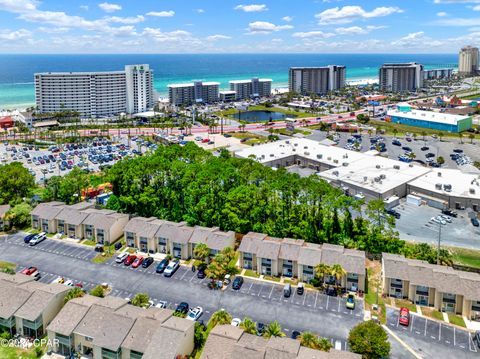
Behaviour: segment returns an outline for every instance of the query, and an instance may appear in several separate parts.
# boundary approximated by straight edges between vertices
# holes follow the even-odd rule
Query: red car
[[[129,255],[126,259],[125,258],[124,265],[128,266],[132,264],[136,259],[137,258],[136,255]]]
[[[144,259],[142,256],[138,256],[134,261],[132,265],[132,268],[136,268],[140,266],[142,263]]]
[[[403,306],[400,310],[399,323],[400,324],[404,326],[408,326],[409,324],[410,318],[409,309],[404,307]]]
[[[208,143],[209,141],[209,139],[202,139],[202,141],[200,142],[204,143]]]
[[[75,285],[74,286],[79,288],[83,288],[83,284],[79,282],[80,283],[75,283]]]
[[[37,268],[32,266],[33,267],[26,268],[20,272],[23,274],[27,275],[31,275],[38,270],[37,269]]]

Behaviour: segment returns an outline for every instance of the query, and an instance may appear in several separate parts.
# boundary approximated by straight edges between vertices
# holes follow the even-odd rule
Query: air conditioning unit
[[[363,179],[364,182],[367,182],[368,178],[367,176],[364,176]]]
[[[338,164],[339,161],[336,159],[332,161],[336,164]]]
[[[381,167],[381,166],[377,164],[375,167],[377,168],[375,169],[380,169]]]
[[[288,140],[285,141],[286,144],[290,144],[290,141]]]
[[[335,176],[339,176],[339,172],[338,171],[334,171],[331,173]]]
[[[441,183],[437,183],[435,186],[435,187],[437,190],[441,190],[442,188],[442,184]]]
[[[270,154],[270,157],[274,157],[274,154]]]
[[[397,170],[400,170],[400,166],[398,165],[394,165],[393,168]]]
[[[311,154],[307,151],[305,151],[304,154],[305,155],[307,156]]]
[[[470,188],[469,191],[470,194],[475,194],[475,189],[474,188]]]
[[[438,172],[437,175],[439,177],[443,176],[442,175],[441,172]]]
[[[379,182],[380,181],[380,177],[375,177],[374,180],[375,182]]]
[[[304,146],[304,149],[308,149],[308,146]]]
[[[317,159],[322,159],[323,157],[323,155],[321,154],[317,154],[316,158],[317,156]]]
[[[327,160],[330,161],[331,161],[331,157],[327,157]]]
[[[349,165],[348,162],[344,162],[341,164],[345,167],[347,167]]]
[[[381,174],[380,177],[382,179],[386,179],[386,175],[385,174]]]

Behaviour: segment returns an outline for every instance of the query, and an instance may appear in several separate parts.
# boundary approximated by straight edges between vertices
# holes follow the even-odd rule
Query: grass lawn
[[[444,321],[443,316],[443,314],[439,311],[432,308],[422,308],[422,313],[426,316],[440,321]]]
[[[42,354],[38,356],[36,355],[35,350],[34,348],[26,349],[22,349],[14,347],[10,347],[0,346],[0,358],[5,359],[19,359],[17,358],[26,359],[31,359],[40,358],[43,354],[45,350],[43,347],[42,351]]]
[[[265,275],[264,278],[266,280],[268,280],[276,282],[280,282],[280,278],[278,277],[271,276]]]
[[[258,278],[261,276],[252,270],[248,269],[246,270],[245,271],[244,275],[249,277]]]
[[[12,270],[15,271],[16,267],[17,266],[13,263],[2,261],[0,261],[0,271],[8,270]],[[1,355],[0,357],[1,359]]]
[[[292,116],[296,118],[318,117],[319,115],[313,113],[309,113],[301,111],[286,109],[275,107],[268,107],[261,105],[255,106],[249,106],[247,111],[262,111],[279,112],[284,114],[287,116]],[[239,111],[235,109],[227,109],[229,110],[220,111],[214,114],[220,116],[233,118],[233,115],[238,114]],[[246,112],[244,111],[240,111],[241,113]]]
[[[452,252],[453,256],[453,260],[455,264],[473,267],[476,268],[480,268],[480,250],[474,250],[461,248],[451,247],[447,248]]]
[[[293,279],[285,278],[284,281],[285,284],[297,285],[298,284],[298,280],[297,279]]]
[[[103,252],[105,253],[100,253],[94,257],[91,261],[93,263],[100,264],[104,263],[109,260],[113,256],[113,252],[109,253],[107,253]]]
[[[298,134],[309,135],[313,132],[305,130],[296,129],[295,128],[293,133],[289,131],[286,129],[273,129],[268,131],[274,134],[279,134],[287,136],[291,136],[295,134]]]
[[[473,95],[463,97],[459,97],[464,100],[470,100],[468,99],[472,100],[480,98],[480,90],[478,93]]]
[[[378,262],[370,262],[373,264],[367,269],[368,277],[368,289],[365,294],[364,299],[366,304],[366,308],[371,311],[372,315],[377,315],[381,323],[386,323],[386,308],[385,303],[382,297],[381,290],[381,284],[380,277],[381,267]],[[373,311],[372,307],[374,304],[378,304],[378,312]],[[378,290],[378,297],[377,294],[377,288]]]
[[[265,143],[267,142],[266,138],[265,140],[261,139],[252,139],[245,141],[244,144],[247,145],[253,146],[253,145]]]
[[[465,323],[462,317],[451,313],[448,314],[449,322],[452,324],[463,327],[466,327]]]
[[[414,312],[415,313],[417,312],[417,308],[415,304],[407,300],[395,299],[395,303],[398,308],[404,307],[410,310],[410,312]]]
[[[97,243],[93,240],[83,240],[81,243],[81,244],[89,246],[95,246],[96,244]]]

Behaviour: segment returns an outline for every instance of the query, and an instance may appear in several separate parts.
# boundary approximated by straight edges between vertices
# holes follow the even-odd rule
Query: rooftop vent
[[[306,151],[305,150],[304,155],[308,156],[309,154],[310,156],[310,152]]]
[[[288,140],[286,140],[285,143],[288,144],[291,142]]]
[[[321,154],[317,154],[316,158],[317,156],[317,159],[322,159],[323,157],[323,155]]]
[[[363,179],[364,182],[367,182],[368,178],[367,176],[364,176]]]
[[[475,194],[475,189],[474,188],[470,188],[469,191],[470,194]]]
[[[331,173],[335,176],[339,176],[339,172],[338,171],[334,171]]]
[[[397,170],[400,170],[400,166],[398,165],[394,165],[393,168]]]
[[[385,174],[381,174],[380,177],[381,179],[385,179],[386,177],[386,175]]]
[[[337,164],[338,164],[339,161],[336,159],[334,159],[333,162]]]
[[[341,164],[345,167],[347,167],[349,165],[348,162],[344,162]]]
[[[438,172],[437,175],[439,177],[443,176],[442,175],[441,172]]]
[[[442,188],[442,184],[441,183],[437,183],[435,186],[435,187],[437,190],[441,190]]]

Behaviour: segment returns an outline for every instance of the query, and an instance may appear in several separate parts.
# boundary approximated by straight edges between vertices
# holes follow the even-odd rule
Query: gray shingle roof
[[[305,242],[304,240],[298,240],[287,238],[283,238],[279,253],[279,258],[282,259],[286,260],[297,261],[299,256],[300,249],[301,247]]]
[[[29,290],[20,288],[13,283],[4,281],[0,281],[0,318],[7,319],[14,315],[27,301],[33,293]]]
[[[328,265],[340,264],[347,272],[351,273],[364,274],[365,272],[365,252],[351,249],[346,249],[342,246],[324,243],[322,246],[322,262]]]
[[[50,202],[46,203],[41,203],[34,208],[31,212],[31,215],[35,215],[42,219],[53,220],[58,214],[66,205],[64,203],[60,202]]]
[[[135,234],[139,237],[149,238],[153,238],[158,230],[164,222],[164,221],[154,218],[134,217],[128,222],[124,229],[125,232],[130,232]]]
[[[185,223],[180,223],[165,221],[160,227],[154,237],[161,238],[166,238],[176,243],[184,244],[188,243],[194,231],[193,227],[185,226]]]
[[[362,357],[361,355],[346,351],[340,351],[332,349],[328,352],[325,352],[304,347],[300,347],[297,359],[361,359]]]
[[[80,304],[74,300],[70,300],[55,317],[49,325],[48,324],[47,330],[63,335],[67,336],[71,335],[75,328],[80,322],[91,307],[88,305],[84,305]]]
[[[83,222],[83,224],[92,226],[98,229],[108,230],[121,218],[128,218],[128,214],[122,214],[111,211],[91,209],[88,209],[84,212],[88,213],[88,215]]]
[[[249,232],[243,237],[239,247],[239,251],[246,253],[257,253],[258,249],[258,248],[261,243],[267,236],[266,234],[259,233],[253,232]]]
[[[257,256],[257,257],[261,258],[265,258],[275,260],[277,260],[279,255],[281,239],[278,238],[268,237],[260,243],[258,247]]]
[[[320,263],[321,263],[322,257],[321,246],[315,244],[309,243],[305,243],[300,249],[298,259],[298,263],[300,264],[314,267]]]
[[[151,318],[139,317],[135,322],[133,326],[125,339],[122,344],[122,348],[126,348],[132,350],[143,353],[149,345],[155,332],[160,328],[161,322]]]
[[[87,218],[88,214],[89,213],[82,212],[76,209],[74,209],[70,207],[65,207],[57,214],[55,218],[58,220],[63,220],[66,224],[79,225]]]
[[[34,281],[34,277],[26,275],[21,273],[17,273],[13,274],[13,275],[2,272],[0,272],[0,280],[12,283],[20,284]]]

